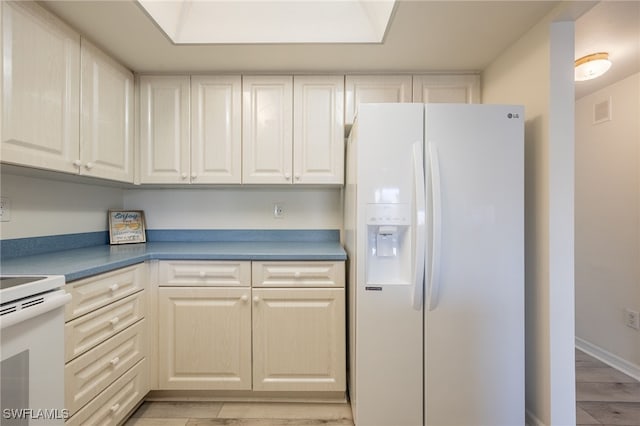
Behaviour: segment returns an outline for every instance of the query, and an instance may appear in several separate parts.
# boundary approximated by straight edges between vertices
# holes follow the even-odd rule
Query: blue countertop
[[[67,282],[131,265],[149,260],[171,259],[176,260],[331,260],[337,261],[346,260],[346,253],[338,241],[215,241],[213,242],[150,242],[142,244],[122,245],[103,245],[51,252],[2,260],[1,267],[1,274],[56,275],[64,275]]]

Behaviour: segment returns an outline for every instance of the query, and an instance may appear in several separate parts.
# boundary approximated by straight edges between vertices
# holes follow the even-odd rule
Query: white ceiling
[[[136,72],[235,72],[258,73],[297,72],[388,72],[444,71],[471,72],[481,71],[505,49],[533,26],[559,2],[555,1],[455,1],[403,0],[398,2],[383,44],[275,44],[219,45],[174,45],[146,14],[135,0],[96,1],[92,0],[45,0],[44,5],[76,29]],[[581,83],[576,88],[577,97],[593,91],[609,80],[640,71],[640,0],[626,1],[606,1],[597,5],[576,22],[576,58],[594,50],[610,52],[613,66],[608,75],[591,83]]]
[[[577,99],[640,71],[640,1],[604,1],[599,3],[577,20],[575,28],[576,32],[575,49],[576,58],[599,52],[608,52],[612,65],[609,71],[603,76],[594,80],[582,82],[576,82],[575,86]]]

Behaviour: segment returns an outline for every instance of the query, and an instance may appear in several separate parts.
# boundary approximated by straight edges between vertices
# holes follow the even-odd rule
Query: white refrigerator
[[[349,394],[356,426],[476,426],[525,425],[524,385],[524,111],[522,106],[466,104],[361,104],[347,144],[347,168],[345,194],[344,242],[349,258],[348,286],[349,348]]]

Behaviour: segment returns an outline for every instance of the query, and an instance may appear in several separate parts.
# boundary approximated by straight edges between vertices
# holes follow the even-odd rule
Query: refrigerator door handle
[[[432,233],[431,262],[431,273],[429,283],[427,301],[427,306],[429,311],[433,310],[437,307],[438,303],[440,280],[440,261],[441,245],[442,209],[441,186],[440,172],[438,154],[437,148],[435,144],[430,142],[428,146],[431,177],[432,201],[432,224],[433,228]]]
[[[423,303],[424,273],[425,269],[426,237],[426,205],[425,178],[423,158],[422,140],[413,144],[414,195],[415,205],[415,221],[414,234],[415,247],[414,270],[414,287],[412,305],[415,310],[421,310]]]

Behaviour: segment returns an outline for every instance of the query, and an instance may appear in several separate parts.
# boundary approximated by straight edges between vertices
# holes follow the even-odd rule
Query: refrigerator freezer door
[[[356,424],[366,426],[414,426],[422,424],[423,353],[422,308],[415,309],[415,260],[416,248],[415,181],[412,170],[414,145],[423,143],[424,104],[360,104],[355,128],[358,137],[349,141],[357,145],[357,162],[357,244],[357,273],[348,284],[350,288],[350,321],[356,321],[350,328],[352,361],[350,366],[352,377],[349,388]],[[345,208],[354,208],[346,202]]]
[[[435,244],[437,252],[431,256],[436,277],[430,308],[425,310],[424,322],[425,338],[425,424],[431,426],[524,425],[524,236],[523,108],[510,106],[432,104],[425,107],[425,138],[433,156],[437,151],[437,158],[425,158],[427,166],[437,160],[440,182],[433,182],[436,190],[428,190],[433,206],[442,213],[430,214],[428,224],[439,226],[432,235],[442,234],[440,244]]]

